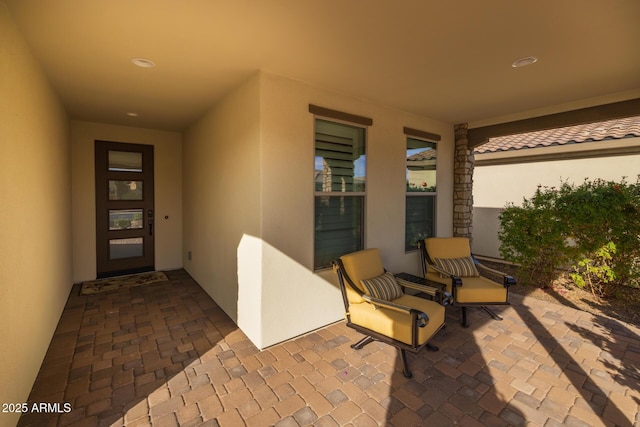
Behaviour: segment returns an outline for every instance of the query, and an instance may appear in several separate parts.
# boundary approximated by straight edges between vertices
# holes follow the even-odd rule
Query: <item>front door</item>
[[[154,270],[154,176],[153,145],[130,144],[102,141],[95,141],[96,225],[97,278]]]

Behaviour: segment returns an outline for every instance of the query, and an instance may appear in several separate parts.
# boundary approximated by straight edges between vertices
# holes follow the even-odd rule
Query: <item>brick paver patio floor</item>
[[[450,425],[483,426],[529,425],[550,426],[640,426],[640,329],[615,320],[512,294],[512,305],[496,308],[505,320],[495,322],[480,310],[470,310],[471,328],[461,328],[457,309],[448,309],[447,326],[433,341],[441,351],[409,355],[413,379],[404,378],[397,349],[375,342],[356,352],[349,346],[362,336],[340,322],[259,352],[229,318],[183,270],[168,272],[172,281],[89,296],[79,296],[77,286],[73,290],[29,398],[29,402],[71,403],[71,412],[59,414],[32,413],[21,416],[19,426],[145,426],[305,426],[446,426]]]

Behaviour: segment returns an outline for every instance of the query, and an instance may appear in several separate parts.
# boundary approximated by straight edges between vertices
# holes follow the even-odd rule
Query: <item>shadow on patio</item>
[[[434,339],[441,351],[409,355],[413,379],[404,378],[397,349],[375,342],[356,352],[349,346],[361,336],[340,322],[259,352],[220,309],[184,271],[169,272],[172,282],[107,294],[80,297],[72,293],[28,402],[70,402],[73,410],[66,414],[24,414],[18,425],[168,425],[253,426],[432,425],[563,425],[630,425],[639,424],[638,405],[640,398],[637,382],[640,342],[636,328],[565,307],[512,294],[512,306],[497,309],[506,320],[499,322],[491,320],[480,310],[470,310],[470,329],[460,327],[457,309],[448,311],[447,328]]]

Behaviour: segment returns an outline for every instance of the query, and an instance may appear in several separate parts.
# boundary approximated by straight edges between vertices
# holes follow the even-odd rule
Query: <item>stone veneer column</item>
[[[454,194],[453,209],[453,235],[460,237],[468,237],[470,240],[472,236],[472,223],[473,197],[472,193],[473,185],[474,158],[473,150],[468,148],[467,129],[467,123],[454,125],[455,137],[454,170],[454,186],[453,190]]]

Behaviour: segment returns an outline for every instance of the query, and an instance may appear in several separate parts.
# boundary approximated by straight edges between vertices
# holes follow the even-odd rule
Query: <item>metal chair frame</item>
[[[358,350],[375,340],[383,342],[393,346],[400,350],[401,357],[403,364],[403,374],[408,378],[412,377],[408,364],[406,351],[417,353],[425,347],[430,351],[439,351],[438,347],[427,342],[420,344],[418,342],[418,336],[419,328],[424,327],[429,321],[428,315],[421,311],[413,308],[374,298],[362,292],[355,284],[346,272],[342,260],[338,259],[333,262],[334,269],[337,273],[344,302],[346,316],[347,326],[366,336],[356,343],[351,345],[351,348]],[[382,307],[391,308],[407,312],[411,317],[411,333],[412,341],[410,345],[352,322],[349,313],[349,303],[346,290],[347,285],[356,292],[369,303]],[[435,295],[439,295],[442,291],[438,289],[416,284],[413,288],[425,291],[427,293]],[[439,301],[448,301],[448,296],[438,296]],[[444,322],[434,333],[433,336],[444,327]]]

